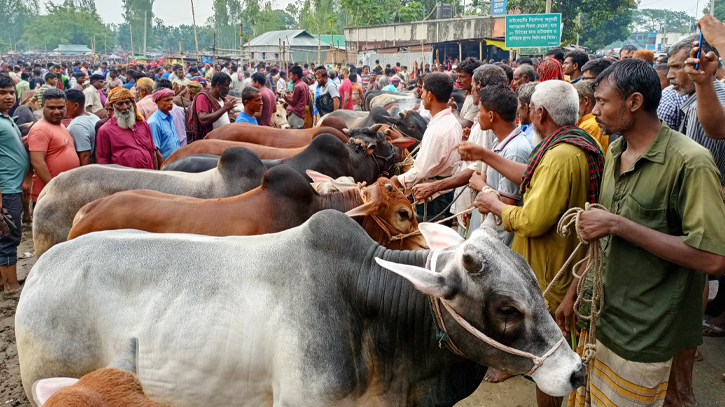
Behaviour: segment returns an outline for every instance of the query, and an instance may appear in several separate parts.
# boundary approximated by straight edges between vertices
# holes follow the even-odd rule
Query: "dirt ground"
[[[21,386],[14,331],[14,317],[17,300],[0,300],[0,407],[31,407]],[[704,338],[704,343],[700,350],[706,360],[695,363],[694,374],[694,385],[698,406],[709,407],[725,407],[725,381],[722,376],[725,371],[725,338]],[[457,404],[458,407],[496,407],[500,406],[521,407],[535,406],[535,388],[533,383],[521,377],[515,377],[503,383],[497,384],[482,383],[473,395]],[[31,257],[18,260],[18,274],[21,279],[25,278],[35,262],[30,228],[26,224],[23,229],[23,239],[18,251],[19,257],[25,257],[25,253],[29,253]]]

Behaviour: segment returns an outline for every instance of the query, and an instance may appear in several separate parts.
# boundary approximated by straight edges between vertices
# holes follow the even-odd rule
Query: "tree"
[[[398,13],[399,21],[407,22],[410,21],[417,21],[422,20],[425,16],[423,15],[424,9],[422,3],[416,1],[412,1],[406,6],[401,7]]]
[[[39,7],[38,0],[0,0],[0,10],[2,10],[2,15],[0,27],[0,37],[9,51],[11,45],[15,48],[17,48],[16,44],[19,40],[26,27],[30,24],[37,18]]]
[[[592,50],[598,50],[602,49],[613,42],[622,40],[628,38],[630,34],[629,26],[631,25],[633,11],[628,9],[621,14],[614,17],[606,21],[597,27],[594,27],[592,23],[586,15],[582,15],[581,26],[583,31],[580,37],[580,44]]]
[[[561,13],[563,26],[562,39],[563,43],[575,41],[577,33],[581,33],[580,29],[576,22],[579,12],[588,19],[590,26],[594,29],[600,29],[603,24],[616,17],[636,7],[636,3],[629,0],[603,0],[591,1],[569,0],[552,0],[551,13]],[[538,0],[509,0],[506,8],[510,11],[518,9],[524,14],[545,13],[545,2]]]
[[[725,18],[725,4],[721,2],[716,2],[715,4],[715,8],[714,13],[711,13],[709,3],[702,11],[703,14],[711,14],[716,18],[722,22]]]
[[[132,27],[134,39],[134,51],[142,50],[143,44],[144,27],[146,27],[147,33],[147,47],[155,45],[155,38],[149,30],[153,30],[153,24],[154,14],[152,9],[154,0],[122,0],[123,10],[123,16],[125,23],[125,32],[119,31],[119,35],[128,35],[128,48],[124,45],[125,48],[130,50],[130,33],[129,25]],[[119,43],[123,42],[119,39]],[[144,22],[144,15],[146,18]]]
[[[689,31],[689,27],[696,22],[695,18],[682,11],[674,11],[666,9],[644,9],[636,11],[634,20],[637,28],[649,32],[664,32],[666,28],[668,32]]]
[[[32,25],[27,26],[22,35],[21,43],[29,48],[42,49],[47,46],[48,49],[54,49],[60,44],[84,44],[90,47],[95,35],[97,40],[110,35],[110,31],[103,23],[97,12],[92,9],[80,9],[75,7],[70,0],[57,6],[50,2],[46,4],[48,14],[38,17]]]

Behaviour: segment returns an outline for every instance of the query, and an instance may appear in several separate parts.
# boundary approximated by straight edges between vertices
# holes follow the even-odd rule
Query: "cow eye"
[[[408,211],[405,209],[400,209],[398,212],[399,216],[403,219],[405,220],[409,219],[410,215]]]
[[[516,308],[508,306],[501,306],[499,310],[500,314],[504,317],[508,318],[516,316],[519,312]]]

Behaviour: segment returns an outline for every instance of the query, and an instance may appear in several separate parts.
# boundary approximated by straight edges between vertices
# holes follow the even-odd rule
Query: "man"
[[[244,74],[244,79],[242,83],[242,91],[244,88],[251,87],[252,87],[252,84],[251,73],[247,71],[245,71]]]
[[[383,87],[381,90],[386,91],[394,92],[398,92],[398,87],[400,83],[400,78],[396,76],[393,77],[389,79],[389,84]]]
[[[356,74],[352,73],[349,78],[351,82],[352,86],[352,96],[353,110],[358,111],[362,111],[362,100],[364,96],[364,92],[362,86],[358,82],[360,77]]]
[[[282,94],[283,99],[289,104],[286,110],[288,123],[292,129],[300,129],[304,128],[305,108],[308,105],[310,96],[309,86],[304,83],[301,79],[303,74],[302,68],[295,66],[290,69],[290,75],[294,85],[291,98],[285,94]]]
[[[222,65],[222,67],[221,72],[222,72],[230,76],[231,77],[230,67],[230,63],[228,62],[224,62]]]
[[[172,84],[178,84],[182,91],[183,90],[190,80],[186,77],[183,66],[181,65],[176,65],[174,74],[175,73],[176,77],[172,80]]]
[[[381,73],[383,69],[380,64],[379,60],[375,60],[375,66],[373,68],[374,71],[381,71]]]
[[[102,119],[106,117],[105,105],[106,97],[102,90],[105,84],[104,76],[99,74],[93,74],[90,79],[91,85],[82,91],[86,98],[84,108],[85,106],[86,111],[95,115]]]
[[[73,119],[67,128],[73,139],[76,152],[81,166],[91,164],[95,161],[96,123],[101,119],[95,114],[89,113],[85,108],[87,98],[83,92],[74,89],[66,90],[66,99],[67,115]],[[104,108],[104,118],[106,114]]]
[[[514,70],[513,76],[511,82],[511,86],[514,91],[520,86],[527,83],[535,82],[537,78],[537,74],[535,70],[532,65],[528,64],[522,64]]]
[[[215,73],[215,69],[214,68],[211,64],[207,63],[205,63],[204,77],[207,82],[210,82],[213,77]]]
[[[337,88],[333,82],[328,79],[328,74],[324,66],[320,66],[315,71],[315,75],[318,85],[316,93],[315,105],[318,117],[321,117],[331,112],[340,108],[340,96]]]
[[[502,218],[504,230],[515,233],[511,248],[522,256],[530,265],[543,292],[557,274],[579,243],[575,233],[563,238],[556,230],[559,219],[569,208],[584,207],[587,202],[597,202],[600,181],[604,165],[604,158],[598,145],[586,132],[574,126],[578,118],[578,95],[572,85],[564,81],[553,80],[538,84],[530,102],[531,117],[537,136],[543,139],[531,155],[527,165],[511,161],[497,155],[488,154],[480,147],[464,143],[459,148],[463,159],[476,159],[485,158],[486,162],[509,180],[522,180],[523,206],[505,205],[495,193],[480,193],[474,204],[484,214],[492,213]],[[567,291],[572,280],[571,274],[567,273],[545,296],[551,313],[555,311]],[[538,407],[561,406],[562,399],[549,396],[537,389],[536,394]],[[577,253],[573,265],[582,258],[585,253]]]
[[[517,114],[521,127],[531,146],[535,148],[534,139],[534,128],[531,121],[531,113],[530,104],[531,96],[534,92],[538,82],[530,82],[532,83],[527,83],[520,86],[516,89],[516,94],[518,101]]]
[[[561,65],[557,59],[551,58],[547,58],[538,65],[537,72],[540,82],[551,80],[564,80],[563,69]]]
[[[147,77],[143,77],[138,80],[136,87],[136,94],[139,102],[136,104],[136,108],[145,120],[147,120],[157,111],[157,105],[154,99],[154,81]]]
[[[41,87],[36,90],[34,97],[37,102],[39,107],[42,108],[43,106],[43,95],[47,90],[56,88],[57,81],[57,77],[54,73],[50,72],[45,75],[45,83]]]
[[[606,58],[599,58],[591,60],[583,65],[581,69],[582,73],[582,80],[595,80],[597,76],[607,68],[614,62]]]
[[[462,140],[462,128],[459,122],[451,112],[451,108],[448,104],[453,88],[454,81],[447,74],[441,73],[432,73],[425,76],[421,93],[422,103],[432,116],[422,140],[420,150],[416,158],[412,169],[401,175],[392,177],[391,183],[397,187],[404,187],[408,194],[417,185],[436,180],[445,179],[455,174],[460,158],[454,147]],[[430,196],[434,199],[416,206],[419,218],[432,218],[443,212],[453,199],[453,191],[442,191]]]
[[[609,135],[605,134],[601,134],[599,126],[592,112],[595,105],[594,90],[591,81],[580,81],[574,85],[579,97],[579,119],[576,125],[585,131],[597,141],[602,149],[605,156],[609,145]]]
[[[374,70],[369,76],[368,81],[369,79],[368,85],[366,89],[366,91],[380,90],[381,88],[378,81],[378,73]]]
[[[16,91],[14,81],[6,76],[0,76],[0,210],[11,217],[16,226],[15,230],[6,230],[6,233],[0,233],[0,282],[3,286],[4,298],[19,298],[21,287],[17,280],[16,264],[17,260],[17,248],[21,241],[23,204],[23,192],[30,187],[26,176],[31,173],[29,169],[30,160],[21,139],[21,131],[7,112],[16,104]],[[0,230],[4,225],[0,219]]]
[[[123,87],[123,83],[119,77],[119,72],[116,68],[110,70],[108,74],[105,89],[107,95],[112,89],[119,87]]]
[[[255,125],[258,125],[257,117],[262,114],[263,102],[260,90],[254,87],[250,87],[245,89],[242,93],[242,102],[244,106],[244,110],[240,112],[235,121],[237,123],[247,123]]]
[[[634,54],[637,50],[638,48],[635,46],[631,44],[623,46],[620,50],[620,54],[619,60],[630,59],[628,58],[633,58]]]
[[[35,90],[42,86],[44,84],[44,80],[41,77],[41,71],[42,70],[36,69],[32,71],[33,77],[29,80],[29,84],[30,90]]]
[[[16,85],[17,99],[20,100],[22,96],[23,92],[30,90],[30,85],[28,81],[29,77],[28,73],[24,72],[23,71],[20,75],[18,84]]]
[[[126,75],[127,81],[122,87],[128,90],[130,90],[135,87],[136,83],[136,72],[133,70],[129,69],[126,71]]]
[[[370,56],[367,51],[367,49],[368,48],[364,47],[362,56],[360,60],[361,65],[364,67],[369,67],[370,63]]]
[[[66,115],[66,99],[64,91],[57,89],[49,89],[43,93],[43,119],[35,124],[31,129],[28,135],[28,142],[32,166],[35,172],[31,194],[31,202],[36,203],[39,195],[46,184],[53,178],[63,172],[80,166],[79,158],[76,152],[73,139],[69,132],[60,123]]]
[[[274,92],[269,88],[265,86],[267,79],[263,74],[258,72],[252,75],[252,86],[255,88],[260,90],[263,103],[263,109],[261,114],[257,120],[259,125],[272,127],[271,119],[276,109],[276,98]]]
[[[148,121],[154,144],[158,149],[164,161],[172,153],[180,148],[179,139],[174,125],[172,113],[174,93],[172,89],[162,88],[153,93],[153,99],[156,103],[158,108],[151,116]]]
[[[192,82],[196,82],[200,83],[205,89],[207,86],[207,81],[204,76],[200,75],[200,74],[197,68],[198,67],[193,67],[193,66],[189,68],[188,73],[190,76],[189,81]]]
[[[97,164],[116,164],[132,168],[147,169],[159,169],[162,159],[157,148],[154,144],[150,128],[148,124],[137,110],[133,95],[129,90],[122,88],[117,88],[112,90],[108,97],[108,102],[113,109],[114,113],[113,117],[101,126],[97,134],[96,147]]]
[[[667,76],[669,69],[667,63],[666,56],[664,61],[655,65],[655,69],[658,76],[660,80],[660,86],[663,91],[670,86],[669,80]]]
[[[698,34],[688,37],[671,46],[668,52],[669,80],[678,95],[688,95],[688,99],[682,103],[681,111],[685,114],[679,130],[709,150],[720,172],[722,186],[725,193],[725,133],[719,127],[723,125],[721,121],[725,114],[722,109],[725,104],[725,86],[713,76],[719,63],[713,47],[704,40],[700,53],[710,58],[701,57],[699,70],[704,73],[688,75],[686,68],[688,58],[692,49],[692,44],[698,40]]]
[[[81,91],[85,90],[84,89],[84,85],[85,83],[88,79],[82,71],[77,71],[79,72],[73,72],[73,73],[69,82],[69,86],[71,89],[75,89]]]
[[[105,78],[109,72],[109,70],[107,62],[102,62],[100,66],[101,72],[101,73],[104,77]]]
[[[466,92],[466,97],[459,116],[459,114],[453,98],[450,99],[449,104],[453,115],[459,122],[462,128],[471,128],[479,112],[479,108],[475,102],[472,93],[473,80],[472,79],[475,69],[481,66],[481,62],[474,58],[469,57],[462,61],[458,68],[458,73],[457,82],[461,88]]]
[[[285,71],[279,71],[278,75],[279,75],[277,80],[276,87],[277,92],[281,92],[283,93],[286,91],[287,87],[287,79],[286,77],[287,75]]]
[[[556,60],[561,66],[564,62],[565,58],[564,50],[560,48],[554,48],[547,50],[544,56],[544,60]]]
[[[228,114],[234,107],[236,103],[234,99],[227,97],[232,79],[227,75],[220,72],[212,77],[211,88],[207,90],[206,89],[197,94],[192,103],[188,121],[189,127],[187,134],[188,143],[202,139],[211,131],[231,122]]]
[[[689,138],[671,129],[658,119],[656,112],[660,94],[659,81],[653,68],[644,61],[633,59],[619,62],[606,70],[595,82],[597,102],[594,113],[604,133],[622,135],[610,148],[601,187],[600,202],[607,210],[593,209],[581,214],[579,224],[582,240],[601,245],[604,250],[602,276],[606,293],[596,327],[596,358],[587,380],[593,394],[618,406],[662,406],[666,396],[670,405],[694,405],[694,398],[670,403],[672,393],[680,393],[682,374],[675,379],[679,357],[685,352],[694,357],[695,347],[702,343],[702,326],[701,322],[704,281],[703,274],[721,276],[725,271],[725,207],[722,203],[719,174],[708,151]],[[576,292],[572,287],[556,313],[557,321],[564,332],[569,330]]]
[[[268,88],[273,91],[276,90],[277,83],[276,80],[277,76],[279,72],[276,68],[271,68],[271,69],[266,75],[267,82],[268,86],[265,86]]]
[[[180,148],[187,144],[186,125],[186,113],[185,109],[176,104],[176,102],[172,104],[172,108],[171,113],[173,122],[179,141]],[[155,92],[162,89],[174,89],[170,80],[162,78],[156,81],[154,85]],[[190,91],[193,88],[189,87]],[[199,93],[197,91],[193,94]]]
[[[564,75],[568,76],[572,84],[579,82],[582,78],[582,72],[581,68],[589,61],[589,57],[587,53],[583,51],[579,50],[569,51],[565,56],[565,59],[563,65],[563,69]]]
[[[230,71],[229,76],[230,74],[231,80],[230,90],[238,92],[240,95],[244,87],[243,82],[246,76],[239,72],[238,71],[238,65],[231,65]]]
[[[362,71],[357,73],[360,75],[360,84],[364,90],[367,90],[371,81],[370,74],[369,66],[368,65],[364,65],[361,69],[362,69]]]

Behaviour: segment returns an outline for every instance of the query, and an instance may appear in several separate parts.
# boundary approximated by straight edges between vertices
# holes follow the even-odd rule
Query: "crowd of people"
[[[725,24],[706,14],[699,22],[705,40],[699,49],[696,35],[670,45],[667,55],[656,59],[651,51],[625,46],[617,57],[592,58],[582,50],[550,49],[542,58],[522,57],[514,61],[482,61],[472,58],[422,66],[382,65],[364,50],[357,64],[294,64],[284,69],[261,62],[247,65],[188,63],[169,66],[48,63],[44,65],[18,61],[3,64],[0,71],[0,187],[3,213],[0,265],[5,296],[15,296],[21,291],[15,271],[21,219],[30,215],[23,196],[33,205],[42,195],[43,186],[64,171],[90,164],[116,164],[134,168],[158,169],[171,153],[232,122],[263,126],[273,126],[273,115],[283,108],[290,129],[310,128],[316,119],[338,109],[361,110],[367,91],[405,92],[421,99],[418,113],[429,121],[411,171],[391,177],[391,183],[412,197],[420,218],[433,218],[443,213],[458,214],[457,229],[465,239],[479,226],[495,229],[500,239],[529,263],[543,291],[554,281],[545,296],[549,309],[565,336],[578,335],[582,351],[590,330],[585,320],[574,321],[578,279],[570,273],[555,281],[561,268],[584,258],[584,252],[573,254],[581,239],[602,246],[604,301],[596,327],[596,357],[588,373],[586,389],[570,395],[569,405],[680,406],[693,404],[692,369],[703,335],[725,336],[725,313],[701,323],[710,283],[725,274],[725,129],[725,73],[717,51],[725,51]],[[560,236],[556,225],[567,210],[597,203],[603,206],[581,213],[578,233]],[[561,406],[562,400],[537,391],[538,406]],[[23,112],[38,112],[42,118],[18,125],[12,120]],[[508,379],[508,374],[490,368],[484,380],[498,382]],[[585,262],[577,272],[581,278],[594,279],[593,266]],[[461,107],[451,97],[456,87],[466,95]]]

